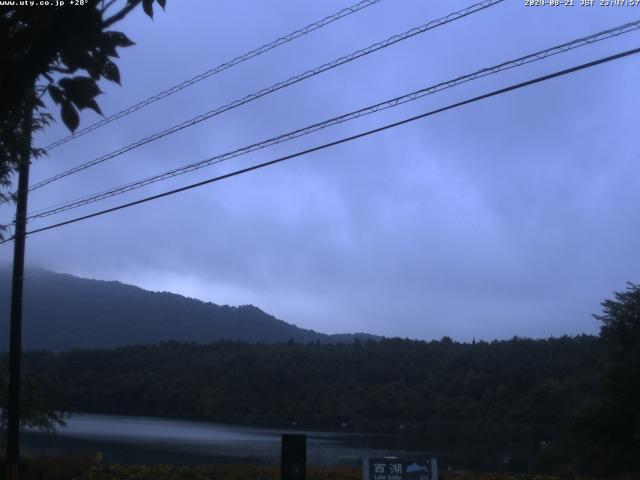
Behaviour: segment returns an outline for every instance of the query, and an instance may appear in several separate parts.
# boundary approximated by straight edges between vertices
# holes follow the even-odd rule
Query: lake
[[[103,453],[104,463],[138,464],[153,464],[162,463],[190,465],[220,462],[231,463],[279,463],[280,443],[282,433],[303,433],[307,435],[307,455],[309,465],[360,465],[363,456],[380,456],[391,455],[421,458],[438,457],[441,469],[474,468],[497,471],[520,471],[527,468],[540,445],[540,438],[521,432],[502,433],[493,431],[489,433],[471,429],[436,426],[428,433],[371,434],[259,428],[233,425],[144,417],[106,415],[76,414],[67,419],[67,425],[53,434],[26,432],[23,437],[23,448],[30,453],[40,455],[71,453],[95,456],[98,451]]]

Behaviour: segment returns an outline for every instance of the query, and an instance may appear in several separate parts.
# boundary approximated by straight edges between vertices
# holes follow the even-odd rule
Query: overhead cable
[[[522,88],[612,61],[635,54],[640,53],[640,47],[616,54],[519,83],[459,102],[399,121],[331,142],[242,169],[155,195],[89,214],[29,231],[27,234],[33,234],[49,230],[103,215],[185,191],[233,177],[325,149],[377,133],[409,123],[430,116]],[[13,239],[8,238],[0,243],[5,243]]]
[[[73,209],[149,185],[164,180],[209,166],[312,133],[319,130],[364,116],[401,105],[455,86],[464,83],[537,61],[587,45],[640,29],[640,20],[638,20],[549,48],[470,73],[459,77],[427,87],[335,117],[240,148],[158,174],[65,203],[31,212],[27,219],[41,218]]]
[[[391,37],[312,69],[258,91],[163,130],[87,162],[36,183],[30,187],[30,191],[40,188],[48,184],[91,167],[99,164],[144,145],[199,123],[250,102],[319,74],[410,38],[488,8],[505,0],[485,0],[445,16]]]
[[[364,9],[381,1],[382,0],[364,0],[297,30],[289,34],[267,43],[242,55],[236,57],[174,86],[102,119],[46,146],[44,150],[49,151],[61,145],[139,110],[212,76],[271,50],[330,24],[340,19]]]

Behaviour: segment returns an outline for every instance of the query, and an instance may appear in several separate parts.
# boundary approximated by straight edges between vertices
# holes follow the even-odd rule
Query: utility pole
[[[21,343],[23,284],[26,231],[26,223],[30,160],[33,114],[33,89],[29,96],[22,120],[22,133],[24,141],[24,148],[19,159],[17,200],[15,221],[11,308],[9,359],[9,390],[7,414],[7,456],[8,476],[9,480],[18,480],[19,476],[20,442],[20,400],[21,378]]]

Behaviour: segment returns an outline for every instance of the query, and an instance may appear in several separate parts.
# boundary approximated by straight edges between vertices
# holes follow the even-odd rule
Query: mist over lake
[[[501,434],[487,430],[466,433],[461,426],[434,426],[431,434],[417,435],[408,433],[388,434],[347,433],[297,429],[255,428],[246,426],[143,417],[85,414],[75,414],[68,418],[65,427],[52,434],[29,432],[24,434],[25,447],[33,454],[52,455],[74,453],[95,457],[98,451],[103,453],[103,463],[138,464],[162,464],[195,465],[223,461],[227,463],[253,463],[276,464],[280,461],[281,437],[282,433],[303,433],[307,435],[308,464],[321,466],[342,465],[360,466],[364,456],[405,456],[413,458],[438,457],[443,468],[490,468],[494,470],[525,470],[536,451],[543,433],[539,432],[532,439],[531,432],[517,431]],[[482,449],[476,443],[481,436],[484,440]],[[507,457],[510,465],[504,465]]]

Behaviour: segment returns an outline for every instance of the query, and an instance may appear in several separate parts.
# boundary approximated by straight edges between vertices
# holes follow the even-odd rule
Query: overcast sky
[[[639,236],[640,172],[639,124],[640,57],[634,56],[447,112],[347,144],[161,200],[31,236],[27,243],[27,264],[86,277],[121,281],[154,290],[166,290],[221,304],[253,304],[290,323],[328,333],[362,331],[381,335],[431,339],[446,335],[462,340],[596,333],[599,303],[630,281],[640,282]],[[275,93],[32,193],[29,210],[43,208],[198,160],[488,66],[640,18],[640,7],[524,7],[524,0],[508,0],[502,4],[418,36]],[[140,10],[116,26],[137,43],[121,52],[122,87],[105,82],[99,103],[107,115],[349,5],[349,0],[261,1],[169,0],[166,12],[157,12],[152,22]],[[383,0],[376,5],[204,81],[154,105],[56,149],[32,165],[32,183],[328,61],[473,3],[454,0]],[[369,129],[523,80],[640,45],[640,33],[636,32],[451,89],[405,105],[83,208],[31,223],[34,228],[190,183]],[[35,138],[42,146],[67,134],[60,123]],[[82,114],[81,127],[100,119],[90,110]],[[11,258],[11,244],[4,244],[0,253],[5,262]],[[0,212],[5,221],[12,216],[6,204]]]

